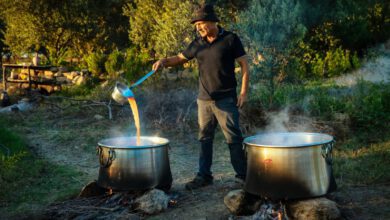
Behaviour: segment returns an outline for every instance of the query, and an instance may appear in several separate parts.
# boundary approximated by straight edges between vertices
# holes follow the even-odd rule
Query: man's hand
[[[249,67],[246,54],[244,56],[237,58],[237,60],[241,68],[242,76],[242,82],[240,95],[238,97],[237,106],[240,108],[242,108],[244,104],[247,100],[247,94],[249,86]]]
[[[153,64],[152,69],[156,71],[165,67],[170,67],[179,65],[183,64],[188,61],[184,56],[183,54],[179,54],[179,55],[166,58],[161,59],[157,61]]]
[[[165,63],[165,59],[161,59],[157,61],[153,64],[152,69],[155,71],[159,70],[161,67],[161,69],[164,68]]]
[[[238,96],[237,107],[242,108],[244,104],[247,100],[247,95],[245,94],[241,94]]]

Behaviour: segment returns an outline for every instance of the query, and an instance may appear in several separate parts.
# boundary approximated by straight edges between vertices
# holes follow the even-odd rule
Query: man
[[[245,154],[242,145],[242,134],[239,127],[239,113],[238,108],[243,106],[247,98],[247,93],[249,81],[249,73],[246,55],[241,42],[237,35],[223,29],[217,25],[218,19],[211,4],[206,4],[198,9],[191,23],[195,24],[196,29],[200,36],[195,39],[181,54],[167,58],[159,60],[153,64],[153,70],[157,70],[164,67],[180,65],[194,58],[197,58],[199,69],[199,92],[197,101],[198,107],[199,139],[201,144],[199,160],[199,170],[195,178],[186,184],[186,188],[190,190],[195,189],[209,185],[213,183],[213,178],[211,170],[213,148],[213,142],[215,130],[218,122],[222,130],[230,151],[231,162],[236,173],[236,177],[243,182],[245,179],[247,166]],[[240,64],[242,75],[241,93],[237,97],[236,88],[237,84],[234,71],[236,61]]]

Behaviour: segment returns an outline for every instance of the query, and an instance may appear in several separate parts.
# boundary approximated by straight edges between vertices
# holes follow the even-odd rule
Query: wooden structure
[[[43,76],[38,76],[37,72],[40,71],[45,71],[49,70],[54,66],[37,66],[27,65],[7,64],[3,64],[2,66],[3,71],[2,75],[3,85],[4,90],[8,89],[7,88],[7,84],[10,83],[16,83],[20,85],[24,84],[28,84],[28,89],[31,90],[33,84],[36,88],[39,85],[46,85],[57,86],[55,85],[61,86],[61,83],[58,82],[55,77],[54,77],[50,79]],[[28,74],[26,79],[16,79],[9,77],[7,73],[7,69],[23,69],[27,70],[27,74]]]

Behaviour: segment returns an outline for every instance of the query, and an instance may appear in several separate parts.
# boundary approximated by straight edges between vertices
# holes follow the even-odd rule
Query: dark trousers
[[[212,178],[212,174],[211,170],[213,151],[213,142],[216,126],[219,124],[224,135],[230,151],[230,158],[237,177],[244,179],[246,175],[247,163],[244,150],[243,151],[242,140],[243,140],[241,131],[239,127],[239,113],[236,104],[237,102],[235,98],[231,97],[216,101],[197,100],[198,108],[199,138],[201,144],[199,162],[199,170],[198,174],[206,178]]]

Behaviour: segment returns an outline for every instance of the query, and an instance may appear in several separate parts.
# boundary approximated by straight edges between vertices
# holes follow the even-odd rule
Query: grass
[[[53,202],[76,195],[81,187],[80,182],[73,177],[78,177],[83,174],[67,167],[51,163],[44,159],[37,157],[28,147],[23,139],[7,128],[8,122],[4,118],[0,118],[0,142],[2,146],[0,154],[0,217],[6,218],[15,215],[26,215],[29,213],[34,213]]]
[[[390,181],[390,133],[382,135],[382,140],[375,143],[368,143],[363,141],[361,137],[353,137],[341,143],[337,143],[334,155],[334,166],[335,176],[341,186],[353,186],[379,184],[388,184]]]
[[[41,209],[53,202],[75,196],[85,183],[81,183],[93,175],[78,171],[75,167],[62,165],[38,157],[28,146],[22,136],[28,136],[40,140],[44,148],[49,148],[53,150],[52,154],[62,155],[70,165],[79,161],[72,161],[72,155],[78,154],[78,159],[85,159],[95,162],[94,148],[98,140],[102,139],[114,134],[116,130],[121,131],[127,131],[132,122],[130,111],[123,113],[123,108],[114,108],[114,120],[95,120],[93,115],[98,114],[106,116],[107,111],[104,107],[82,108],[80,103],[73,104],[68,100],[55,102],[64,109],[51,109],[49,105],[44,105],[28,114],[16,114],[11,117],[0,116],[0,143],[7,148],[0,147],[1,166],[0,171],[0,219],[5,212],[9,215],[15,215]],[[334,153],[334,166],[335,176],[341,188],[362,185],[382,184],[390,182],[390,132],[387,126],[389,119],[389,99],[390,89],[388,84],[381,84],[375,85],[363,82],[354,88],[339,87],[331,83],[320,83],[316,82],[303,85],[285,85],[276,91],[272,106],[266,104],[268,100],[262,92],[262,88],[251,92],[251,96],[247,107],[255,109],[261,104],[266,111],[276,108],[280,109],[290,105],[296,106],[301,109],[300,114],[317,117],[324,121],[333,121],[336,113],[344,113],[351,119],[350,128],[347,137],[336,143]],[[191,105],[191,99],[194,95],[191,90],[179,90],[173,84],[170,89],[165,88],[161,95],[153,98],[159,90],[155,88],[151,91],[138,91],[140,98],[140,110],[144,116],[143,129],[147,133],[147,126],[165,134],[172,133],[172,142],[184,142],[189,139],[188,132],[195,132],[191,137],[196,137],[196,116],[192,117],[197,105]],[[215,172],[220,173],[232,172],[227,147],[222,143],[224,139],[222,133],[218,132],[216,136],[216,150],[218,157],[214,160],[224,164]],[[191,110],[186,123],[176,119],[178,115],[185,113],[187,109]],[[106,88],[103,92],[93,91],[97,94],[103,94],[105,98],[110,93]],[[183,133],[179,132],[183,126],[181,122],[191,129]],[[151,122],[159,119],[163,122],[156,125]],[[95,97],[94,93],[87,97]],[[176,126],[167,126],[172,123]],[[192,172],[193,168],[187,167]],[[191,151],[186,149],[186,153]]]

